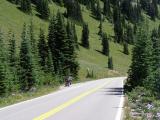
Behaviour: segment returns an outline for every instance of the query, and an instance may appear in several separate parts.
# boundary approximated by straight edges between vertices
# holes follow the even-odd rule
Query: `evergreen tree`
[[[104,34],[102,38],[102,47],[103,45],[102,53],[107,56],[109,56],[109,42],[106,34]]]
[[[113,61],[112,57],[108,57],[108,68],[111,70],[113,70]]]
[[[37,9],[40,14],[40,17],[43,19],[49,20],[48,19],[50,15],[50,11],[48,3],[48,0],[40,0],[37,5]]]
[[[9,58],[8,56],[9,60],[9,65],[10,75],[11,77],[9,81],[9,92],[13,92],[14,90],[14,92],[18,90],[19,84],[18,86],[18,82],[17,78],[18,79],[17,75],[18,73],[17,74],[18,66],[17,62],[16,49],[16,42],[14,34],[13,35],[10,31],[8,37],[9,35],[9,51],[8,49],[9,53]]]
[[[97,1],[93,1],[92,4],[92,12],[95,17],[99,20],[100,20],[102,16],[101,13],[100,1],[98,0]]]
[[[56,73],[58,73],[58,67],[57,64],[58,66],[58,61],[55,59],[58,57],[57,54],[58,51],[56,45],[56,36],[57,32],[56,27],[57,21],[55,16],[53,15],[50,21],[48,32],[48,45],[50,49],[51,54],[53,62],[54,66],[53,64],[55,72]]]
[[[110,0],[104,0],[104,6],[103,11],[104,15],[108,16],[106,17],[109,18],[111,17],[111,11]]]
[[[40,30],[39,41],[38,45],[38,49],[40,61],[39,60],[41,67],[42,65],[43,70],[45,70],[46,63],[48,55],[48,49],[47,44],[45,40],[45,37],[44,32],[41,28]]]
[[[30,90],[33,86],[34,87],[36,81],[35,78],[33,64],[31,50],[30,43],[30,39],[28,38],[30,38],[27,33],[26,25],[25,24],[23,30],[22,35],[22,39],[20,51],[20,64],[19,62],[20,68],[20,79],[19,79],[21,90],[26,91]]]
[[[31,13],[31,1],[29,0],[21,0],[21,7],[20,5],[21,10],[27,13]]]
[[[65,64],[65,60],[67,59],[68,53],[67,48],[68,50],[68,42],[67,44],[68,39],[66,29],[64,22],[63,16],[59,11],[57,14],[57,18],[56,31],[57,29],[55,42],[56,48],[56,52],[57,50],[56,55],[56,61],[59,69],[60,69],[59,66],[63,66],[61,68],[63,69],[57,72],[63,71],[61,72],[63,72],[62,75],[65,74],[67,66]]]
[[[158,35],[160,38],[160,26],[159,24],[158,31]]]
[[[125,26],[127,27],[126,29],[126,33],[127,39],[126,37],[126,42],[130,44],[134,44],[134,36],[132,27],[129,25]]]
[[[129,55],[128,44],[127,42],[124,42],[123,46],[124,46],[123,52],[124,54]]]
[[[154,94],[159,96],[160,88],[160,73],[159,75],[160,71],[159,67],[160,65],[160,39],[158,33],[158,32],[155,28],[152,32],[151,38],[152,42],[152,49],[149,50],[153,52],[152,53],[150,63],[150,67],[148,71],[149,74],[144,83],[146,88],[151,90]]]
[[[76,0],[70,0],[66,1],[63,2],[66,2],[67,12],[67,16],[68,18],[72,18],[72,19],[77,21],[81,23],[82,21],[83,23],[83,19],[80,5],[78,1]]]
[[[34,34],[35,34],[34,31],[34,27],[32,19],[29,27],[29,29],[30,39],[32,52],[34,55],[37,53],[37,49],[36,42]]]
[[[116,5],[113,10],[113,17],[114,27],[115,37],[115,41],[119,43],[122,42],[123,36],[123,29],[122,24],[120,11],[120,7],[117,5]]]
[[[82,38],[81,39],[82,43],[81,43],[83,47],[87,48],[88,50],[89,48],[89,31],[88,26],[89,25],[85,24],[83,26],[82,34]]]
[[[9,41],[9,62],[11,67],[15,68],[16,66],[17,57],[16,56],[16,42],[14,34],[9,33],[9,38],[10,36]]]
[[[3,40],[1,30],[0,32],[0,96],[2,96],[6,94],[6,87],[7,89],[6,85],[7,81],[6,83],[6,77],[5,62],[5,56],[4,49],[5,51],[4,46],[4,41]]]
[[[55,74],[54,69],[53,63],[52,56],[50,49],[48,49],[48,55],[46,61],[46,67],[45,65],[46,72],[51,73],[53,76]]]
[[[148,43],[149,39],[149,35],[148,37],[149,34],[148,29],[146,24],[142,26],[144,27],[142,29],[142,27],[138,29],[136,37],[136,40],[135,45],[133,49],[132,59],[132,63],[130,67],[128,81],[128,85],[132,87],[133,88],[139,85],[142,86],[144,81],[148,75],[149,63],[150,59],[149,59],[151,55],[150,56],[149,41]]]
[[[78,49],[79,49],[78,40],[76,29],[75,24],[72,23],[73,36],[74,38],[75,44],[75,48]]]
[[[77,61],[76,62],[77,55],[75,49],[76,49],[75,46],[74,33],[73,33],[71,24],[68,22],[67,24],[67,28],[68,42],[67,40],[68,44],[68,58],[66,62],[68,65],[66,65],[70,67],[69,68],[70,74],[71,72],[76,79],[78,76],[79,65]]]
[[[99,30],[98,35],[100,35],[102,38],[103,33],[103,29],[102,20],[100,20]]]

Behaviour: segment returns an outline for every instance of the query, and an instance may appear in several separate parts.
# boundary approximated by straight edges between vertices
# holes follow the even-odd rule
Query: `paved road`
[[[104,79],[88,82],[76,84],[71,86],[72,87],[65,88],[57,92],[41,97],[31,100],[20,103],[0,109],[0,120],[120,120],[121,110],[122,110],[123,94],[123,83],[124,77],[121,77],[117,78],[112,78]]]

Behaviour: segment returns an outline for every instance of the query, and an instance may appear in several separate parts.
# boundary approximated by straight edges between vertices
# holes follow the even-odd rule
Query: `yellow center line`
[[[43,114],[38,117],[37,117],[32,120],[44,120],[50,117],[59,112],[65,108],[79,101],[83,98],[97,91],[101,88],[110,83],[112,81],[108,81],[104,83],[104,84],[97,87],[89,90],[72,99],[66,102],[55,108],[54,108],[51,110]]]

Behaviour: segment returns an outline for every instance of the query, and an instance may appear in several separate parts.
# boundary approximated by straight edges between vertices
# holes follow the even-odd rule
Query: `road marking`
[[[121,95],[120,103],[119,104],[117,114],[115,120],[121,120],[123,116],[122,117],[124,103],[124,95]],[[122,86],[124,86],[124,81],[122,81]]]
[[[102,88],[106,85],[110,83],[112,81],[108,81],[103,84],[95,88],[91,89],[90,90],[83,93],[76,97],[72,99],[57,107],[43,114],[38,117],[37,117],[32,120],[44,120],[54,115],[67,107],[79,101],[83,98],[97,91],[101,88]]]

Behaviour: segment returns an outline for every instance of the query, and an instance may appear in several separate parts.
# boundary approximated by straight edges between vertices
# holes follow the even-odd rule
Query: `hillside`
[[[110,48],[111,54],[113,58],[114,66],[115,71],[109,71],[107,68],[107,57],[98,52],[102,50],[101,40],[99,40],[100,38],[97,34],[99,30],[98,25],[99,27],[99,21],[95,19],[91,16],[91,11],[87,10],[85,6],[82,6],[82,10],[84,21],[88,23],[89,27],[90,33],[89,39],[91,48],[89,50],[84,48],[80,46],[80,50],[76,52],[78,52],[78,60],[80,64],[80,69],[79,76],[81,80],[86,78],[86,74],[87,68],[94,71],[97,77],[100,78],[113,76],[117,76],[126,75],[129,66],[131,61],[131,57],[132,56],[123,54],[123,46],[119,44],[115,44],[112,39],[112,41],[110,41]],[[36,16],[37,13],[34,6],[32,6],[34,10],[32,12],[33,15],[31,16],[24,13],[17,8],[17,6],[5,0],[1,0],[0,3],[0,27],[2,31],[6,34],[7,34],[9,30],[11,30],[16,34],[17,42],[18,47],[19,45],[20,37],[22,29],[22,27],[24,23],[29,24],[32,18],[35,32],[38,37],[40,27],[44,28],[46,30],[46,34],[47,36],[47,32],[48,22],[45,21]],[[115,35],[114,34],[113,28],[113,24],[109,23],[106,19],[103,24],[103,28],[106,33],[111,36]],[[63,12],[65,11],[65,8],[61,7],[54,3],[53,3],[49,5],[52,12],[53,10],[55,14],[57,10],[59,10]],[[77,34],[79,42],[80,43],[82,27],[78,25],[76,25]]]

